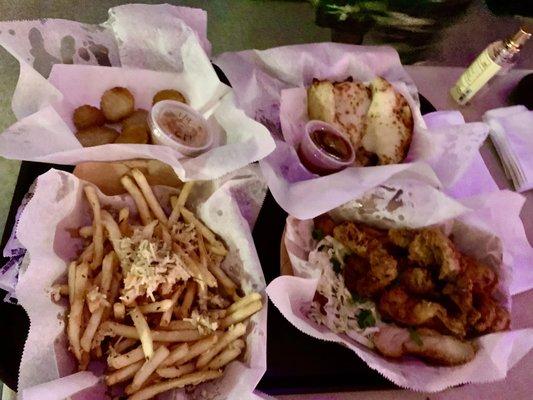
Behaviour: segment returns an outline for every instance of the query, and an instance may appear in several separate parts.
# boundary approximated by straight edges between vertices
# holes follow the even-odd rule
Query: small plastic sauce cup
[[[186,104],[171,100],[165,100],[156,103],[151,109],[148,122],[151,130],[152,139],[154,143],[168,146],[187,156],[192,157],[196,156],[208,150],[211,146],[213,142],[213,137],[207,126],[205,118],[198,112]]]
[[[303,165],[311,172],[320,175],[327,175],[338,171],[352,165],[355,159],[355,153],[353,147],[347,138],[343,134],[330,124],[316,120],[311,120],[305,126],[305,133],[299,146],[298,150],[298,154]]]

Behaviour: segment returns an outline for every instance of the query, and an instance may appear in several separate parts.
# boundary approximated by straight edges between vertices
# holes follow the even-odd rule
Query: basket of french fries
[[[152,187],[141,170],[134,168],[119,179],[126,193],[119,196],[105,196],[96,187],[69,174],[53,170],[38,178],[35,193],[21,216],[16,232],[24,245],[26,235],[54,238],[51,250],[38,239],[27,245],[30,263],[20,280],[16,295],[30,316],[31,327],[21,365],[19,387],[23,395],[25,389],[80,371],[89,371],[101,377],[99,385],[111,396],[126,396],[132,399],[150,399],[170,390],[186,388],[192,397],[198,395],[195,386],[211,380],[210,386],[201,388],[202,393],[213,393],[211,398],[241,398],[252,391],[265,369],[266,316],[263,295],[264,281],[247,225],[225,184],[215,191],[205,183],[186,182],[180,188]],[[52,260],[37,278],[33,274],[45,252]],[[43,342],[57,343],[53,358],[44,356]],[[32,213],[48,214],[47,222],[29,225]],[[46,367],[52,370],[57,367],[58,374],[38,372]],[[37,366],[31,362],[38,354],[42,355]],[[99,398],[95,387],[91,398]],[[50,319],[59,310],[61,317]],[[52,204],[53,210],[43,209]]]

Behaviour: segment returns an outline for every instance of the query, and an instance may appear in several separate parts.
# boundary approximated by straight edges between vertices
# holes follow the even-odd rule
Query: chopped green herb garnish
[[[333,270],[337,275],[341,273],[341,264],[339,260],[337,258],[333,257],[329,259],[332,266]]]
[[[363,329],[374,326],[375,324],[375,319],[371,311],[367,309],[362,309],[357,316],[357,318],[358,324],[361,329]]]
[[[423,345],[423,342],[419,334],[416,330],[417,329],[409,328],[409,331],[410,339],[420,347]]]
[[[318,247],[318,251],[323,251],[326,247],[327,246],[323,244]]]
[[[357,293],[353,291],[350,291],[351,296],[353,301],[356,303],[361,303],[365,302],[365,299],[363,298]]]
[[[313,239],[318,241],[323,239],[324,237],[324,235],[323,231],[319,228],[315,228],[314,230],[313,228],[312,235]]]

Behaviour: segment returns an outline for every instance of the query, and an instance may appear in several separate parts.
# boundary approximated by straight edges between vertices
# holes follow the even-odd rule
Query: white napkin
[[[512,181],[515,188],[518,192],[523,192],[533,188],[533,159],[531,156],[533,153],[533,112],[529,111],[525,106],[520,105],[491,110],[485,113],[483,119],[490,127],[490,136],[493,142],[501,160],[507,177]]]

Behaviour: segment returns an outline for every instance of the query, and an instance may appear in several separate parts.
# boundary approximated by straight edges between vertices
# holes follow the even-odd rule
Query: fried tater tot
[[[88,105],[84,105],[75,109],[73,115],[73,122],[76,128],[80,130],[95,126],[101,126],[105,124],[106,120],[104,115],[101,110],[96,107]]]
[[[106,91],[105,91],[101,98],[100,107],[107,120],[112,122],[116,122],[131,115],[134,110],[134,97],[130,91],[123,87],[115,87]]]
[[[75,134],[77,138],[84,147],[89,147],[107,144],[112,143],[116,140],[119,134],[116,130],[105,126],[99,127],[92,127],[85,129],[79,131]]]
[[[187,104],[187,102],[184,96],[179,91],[171,89],[166,89],[158,92],[154,95],[153,100],[153,104],[155,104],[160,101],[165,100],[172,100],[180,102]]]

